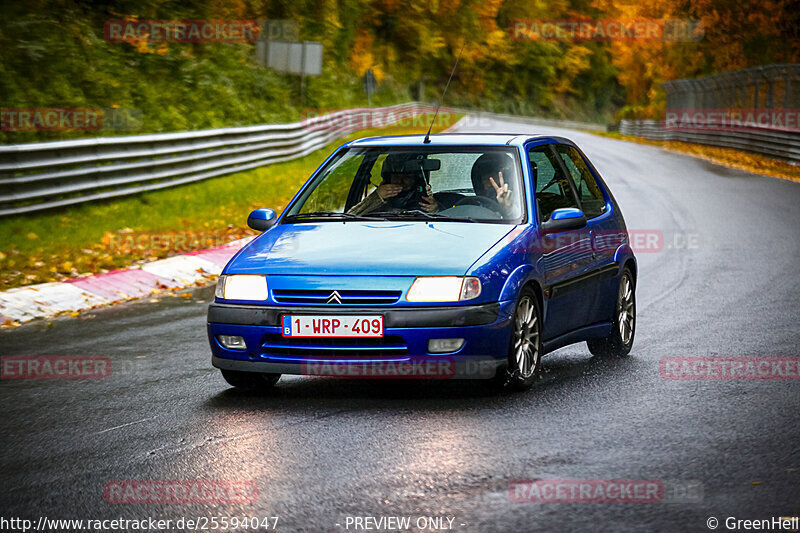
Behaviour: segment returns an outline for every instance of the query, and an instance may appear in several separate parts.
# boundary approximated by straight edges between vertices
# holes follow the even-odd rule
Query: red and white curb
[[[211,276],[219,275],[225,265],[234,254],[253,238],[247,237],[221,246],[155,261],[138,266],[59,282],[47,283],[11,289],[0,293],[0,325],[26,322],[34,319],[51,317],[61,313],[79,311],[131,299],[145,297],[164,289],[176,289],[192,286]]]

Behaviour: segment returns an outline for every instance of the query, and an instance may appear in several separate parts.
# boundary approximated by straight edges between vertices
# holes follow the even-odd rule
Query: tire
[[[234,387],[250,391],[263,391],[271,389],[277,383],[281,376],[280,374],[271,374],[252,372],[247,372],[227,370],[221,370],[221,374],[227,383]]]
[[[534,291],[526,286],[521,292],[512,319],[512,331],[509,345],[508,364],[506,375],[508,384],[513,390],[522,391],[529,389],[537,380],[540,374],[542,349],[541,340],[541,312],[537,297]]]
[[[624,357],[630,353],[634,339],[636,321],[635,286],[631,270],[625,267],[621,276],[611,333],[606,338],[587,341],[588,350],[594,355],[604,357]]]

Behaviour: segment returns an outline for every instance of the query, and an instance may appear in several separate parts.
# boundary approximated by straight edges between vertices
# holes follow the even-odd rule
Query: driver
[[[506,154],[494,152],[489,152],[480,156],[473,165],[471,172],[471,179],[476,196],[482,197],[498,204],[502,215],[506,218],[512,218],[514,209],[513,191],[509,189],[509,184],[504,181],[504,171],[508,177],[514,175],[514,164],[512,159]]]
[[[418,171],[409,170],[405,163],[417,159],[411,154],[389,154],[384,161],[381,170],[382,183],[363,200],[347,211],[351,214],[361,215],[380,210],[406,210],[421,209],[427,212],[432,213],[439,210],[438,202],[434,199],[430,189]],[[413,204],[415,197],[420,199],[418,205]]]

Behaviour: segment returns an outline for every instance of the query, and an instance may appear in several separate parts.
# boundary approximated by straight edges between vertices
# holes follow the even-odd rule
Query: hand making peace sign
[[[498,172],[498,178],[499,184],[495,182],[494,178],[490,177],[490,182],[496,192],[496,200],[502,205],[507,207],[511,205],[512,201],[512,191],[508,188],[508,184],[504,182],[503,176],[502,172]]]

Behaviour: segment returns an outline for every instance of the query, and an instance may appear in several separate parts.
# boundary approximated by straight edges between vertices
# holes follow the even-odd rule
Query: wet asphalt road
[[[593,359],[583,344],[564,348],[545,358],[543,381],[529,393],[492,395],[475,383],[393,383],[315,378],[283,378],[273,394],[258,396],[231,390],[211,366],[205,331],[205,311],[212,289],[196,289],[192,299],[166,298],[159,302],[137,302],[53,322],[33,324],[0,334],[1,355],[104,355],[112,358],[112,376],[100,380],[4,381],[0,383],[2,516],[99,519],[120,517],[279,516],[279,531],[345,531],[347,516],[454,516],[453,531],[707,531],[708,517],[753,519],[800,514],[800,381],[675,381],[661,379],[658,360],[667,356],[800,356],[800,208],[800,184],[743,173],[658,149],[572,132],[563,132],[582,147],[612,188],[631,230],[662,230],[664,250],[639,254],[638,325],[632,356],[621,360]],[[645,479],[694,488],[688,503],[512,503],[508,483],[520,479]],[[102,487],[112,480],[195,480],[251,480],[259,487],[256,503],[236,505],[116,505],[105,502]],[[494,122],[495,131],[550,132],[554,129]]]

